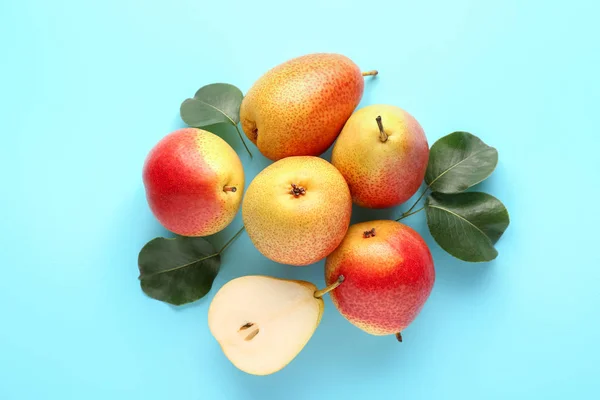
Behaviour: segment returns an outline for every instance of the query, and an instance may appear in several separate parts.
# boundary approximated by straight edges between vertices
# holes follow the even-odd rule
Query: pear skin
[[[278,263],[299,266],[311,264],[324,258],[334,250],[342,240],[349,226],[352,209],[352,202],[347,183],[337,169],[328,162],[318,157],[300,156],[285,158],[272,164],[259,173],[249,185],[242,206],[242,217],[247,232],[255,247],[266,257]]]
[[[244,186],[244,173],[242,164],[236,152],[221,138],[207,131],[194,128],[185,128],[170,133],[157,143],[147,156],[143,169],[143,179],[147,199],[152,212],[161,224],[170,231],[183,236],[207,236],[220,231],[230,224],[240,207]]]
[[[264,156],[274,161],[291,156],[318,156],[329,148],[360,101],[363,93],[364,79],[359,68],[352,60],[340,54],[318,53],[294,58],[275,67],[258,79],[245,96],[241,105],[240,116],[243,131]]]
[[[426,136],[419,122],[406,111],[396,106],[377,104],[358,109],[347,121],[333,148],[332,163],[342,174],[348,183],[351,191],[354,203],[367,208],[386,208],[396,206],[405,202],[418,190],[424,178],[429,157],[429,148]]]
[[[428,246],[419,234],[411,228],[398,222],[389,220],[377,220],[352,225],[339,247],[327,257],[325,268],[325,277],[328,284],[335,282],[339,275],[345,276],[344,283],[330,294],[333,303],[343,316],[353,324],[371,335],[387,335],[396,334],[400,340],[400,334],[419,314],[431,292],[435,281],[434,263]]]

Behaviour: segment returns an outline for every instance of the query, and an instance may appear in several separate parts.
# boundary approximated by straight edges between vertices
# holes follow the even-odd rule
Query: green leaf
[[[493,260],[497,257],[498,253],[494,246],[509,225],[509,214],[504,205],[496,198],[488,194],[479,192],[465,192],[467,193],[451,194],[433,193],[426,200],[426,208],[427,222],[431,233],[437,243],[446,251],[455,257],[465,261],[474,262],[481,262]]]
[[[195,301],[206,295],[210,290],[220,267],[220,255],[210,243],[205,239],[197,237],[179,237],[172,239],[159,237],[152,240],[145,245],[139,253],[138,262],[140,273],[141,288],[149,297],[175,305],[181,305]]]
[[[430,150],[429,161],[425,177],[425,181],[433,192],[450,193],[456,193],[461,192],[485,180],[494,170],[498,161],[498,154],[496,149],[487,145],[477,137],[469,133],[458,131],[445,136],[434,143]]]
[[[193,98],[189,98],[184,101],[180,108],[181,117],[186,124],[192,127],[200,128],[219,123],[229,123],[236,126],[239,122],[239,113],[243,95],[240,89],[232,85],[223,83],[215,83],[203,87],[198,90]]]

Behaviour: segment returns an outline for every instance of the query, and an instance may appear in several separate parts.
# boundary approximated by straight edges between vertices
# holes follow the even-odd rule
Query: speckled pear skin
[[[185,128],[170,133],[155,145],[146,158],[143,170],[143,180],[149,205],[154,215],[166,229],[183,236],[207,236],[220,231],[230,224],[240,207],[244,188],[244,173],[241,161],[231,146],[219,137],[207,131],[194,128]],[[235,188],[235,191],[225,191],[224,187]]]
[[[373,208],[386,208],[396,206],[405,202],[413,196],[423,181],[429,158],[429,148],[427,139],[423,129],[419,123],[411,114],[400,108],[392,105],[377,104],[358,109],[347,121],[334,146],[332,153],[332,163],[344,176],[349,185],[354,202],[362,207]],[[380,139],[380,131],[375,119],[382,116],[382,124],[388,137],[384,143]]]
[[[276,262],[289,265],[300,266],[311,264],[324,258],[334,250],[342,240],[349,226],[352,208],[351,196],[347,184],[339,171],[328,162],[318,157],[306,156],[287,157],[270,165],[257,175],[247,189],[242,206],[242,217],[247,232],[255,247],[266,257]],[[292,184],[296,185],[299,192],[297,196],[290,193],[293,188]],[[303,188],[304,194],[299,193]]]
[[[328,285],[336,281],[341,274],[345,277],[344,283],[330,293],[333,303],[343,316],[356,326],[372,335],[387,335],[399,333],[407,327],[418,315],[429,296],[434,285],[435,273],[433,260],[428,246],[419,234],[411,228],[398,222],[389,220],[377,220],[352,225],[338,248],[326,258],[325,277]],[[373,229],[375,236],[364,234]]]
[[[335,140],[345,123],[361,100],[364,87],[364,79],[358,66],[348,58],[340,54],[318,53],[294,58],[273,68],[258,79],[245,96],[241,105],[240,116],[242,127],[245,133],[264,156],[274,161],[291,156],[317,156],[325,152]]]

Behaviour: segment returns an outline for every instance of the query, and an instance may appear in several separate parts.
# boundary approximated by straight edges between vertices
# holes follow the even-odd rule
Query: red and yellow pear
[[[326,258],[325,277],[328,284],[334,283],[341,274],[345,277],[344,283],[330,294],[334,304],[343,316],[356,326],[372,335],[386,335],[395,334],[401,341],[401,333],[419,314],[430,294],[434,284],[435,274],[433,260],[428,246],[419,234],[411,228],[398,222],[389,220],[377,220],[352,225],[338,248]]]
[[[154,215],[166,229],[183,236],[207,236],[220,231],[230,224],[239,209],[244,188],[244,171],[237,153],[221,138],[207,131],[194,128],[186,128],[172,132],[159,141],[147,156],[143,170],[143,180],[149,205]]]
[[[334,146],[332,154],[332,163],[342,173],[349,185],[355,203],[366,208],[384,208],[396,206],[407,201],[419,188],[424,178],[429,156],[428,142],[421,126],[415,118],[404,110],[395,106],[378,104],[362,108],[354,113],[347,121]]]

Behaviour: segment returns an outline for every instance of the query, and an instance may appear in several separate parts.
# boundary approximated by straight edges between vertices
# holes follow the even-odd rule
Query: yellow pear
[[[339,286],[344,277],[339,277],[337,281],[323,290],[319,290],[310,282],[294,280],[286,280],[265,276],[253,275],[234,279],[225,284],[216,294],[209,307],[208,322],[211,333],[220,345],[225,355],[238,369],[253,375],[266,375],[274,373],[282,369],[294,359],[309,341],[320,322],[324,308],[323,295]]]
[[[300,266],[311,264],[324,258],[334,250],[342,240],[349,226],[352,208],[352,201],[348,185],[338,170],[328,162],[318,157],[300,156],[285,158],[272,164],[259,173],[250,184],[242,203],[242,216],[248,235],[257,249],[266,257],[279,263]]]
[[[363,94],[364,84],[363,75],[376,75],[376,70],[362,73],[357,65],[347,57],[339,54],[317,53],[294,58],[271,69],[256,81],[244,98],[240,110],[240,117],[243,130],[264,156],[274,161],[291,156],[318,156],[329,148],[360,101]]]

